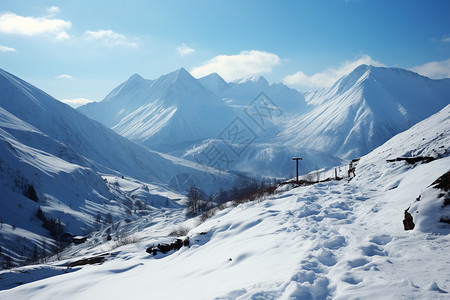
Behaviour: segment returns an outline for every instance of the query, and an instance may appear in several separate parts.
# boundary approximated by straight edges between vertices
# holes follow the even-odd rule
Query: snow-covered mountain
[[[129,297],[131,291],[134,298],[188,299],[378,299],[382,298],[395,299],[447,299],[450,287],[447,277],[450,260],[448,255],[450,228],[450,212],[448,182],[450,166],[450,104],[436,114],[401,133],[359,160],[353,180],[328,181],[307,186],[283,185],[272,195],[253,202],[237,205],[225,205],[205,219],[191,219],[175,226],[158,226],[156,222],[149,223],[147,229],[134,233],[135,241],[110,251],[113,240],[103,244],[80,246],[68,249],[63,260],[47,265],[30,266],[0,273],[0,298],[5,299],[50,299],[57,298],[74,299],[104,297],[118,299]],[[145,248],[174,240],[168,234],[178,227],[190,238],[190,246],[154,256],[147,253]],[[104,257],[104,263],[77,267],[66,267],[69,263],[91,256]],[[406,210],[411,214],[415,226],[413,230],[405,231],[403,222]],[[179,217],[175,215],[167,215],[159,220],[167,225],[167,219]],[[418,161],[395,160],[404,157],[416,157]],[[420,157],[434,158],[420,162]],[[84,256],[75,257],[76,252]]]
[[[95,229],[98,214],[104,220],[107,213],[111,214],[110,220],[139,217],[130,213],[135,201],[140,201],[149,207],[178,206],[173,200],[180,200],[184,196],[169,191],[170,188],[181,192],[191,184],[201,187],[208,193],[214,192],[219,185],[226,189],[236,182],[235,176],[179,158],[156,152],[130,141],[57,100],[42,91],[0,68],[0,232],[0,245],[4,255],[13,258],[16,263],[25,257],[31,257],[34,246],[41,251],[47,243],[47,251],[54,250],[56,242],[42,226],[43,219],[37,218],[36,213],[38,206],[42,209],[44,216],[55,224],[56,220],[64,228],[64,232],[80,235]]]
[[[154,80],[146,80],[135,74],[115,89],[101,102],[88,104],[79,108],[79,111],[91,118],[101,122],[123,136],[154,149],[169,152],[180,148],[200,140],[216,137],[228,124],[235,116],[234,110],[222,101],[210,91],[204,87],[183,68]]]
[[[306,101],[313,106],[311,111],[290,122],[279,136],[290,145],[304,146],[330,153],[343,158],[355,158],[365,154],[383,143],[396,134],[409,128],[413,125],[435,113],[450,103],[450,79],[434,80],[422,76],[413,72],[397,68],[386,68],[361,65],[352,72],[337,81],[331,88],[320,90],[306,94]]]

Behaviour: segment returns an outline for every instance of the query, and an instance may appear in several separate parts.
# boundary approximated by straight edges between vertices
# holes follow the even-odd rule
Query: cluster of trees
[[[107,224],[112,224],[113,222],[113,218],[111,213],[107,213],[104,218],[104,223]],[[103,223],[103,219],[101,215],[102,214],[97,214],[96,217],[96,222],[100,224]]]
[[[36,217],[42,221],[43,222],[42,227],[48,230],[51,236],[57,241],[61,241],[62,236],[64,232],[64,227],[60,220],[59,219],[49,218],[45,216],[42,210],[39,206],[36,212]]]
[[[126,207],[125,211],[126,211],[127,214],[132,214],[132,210],[134,209],[134,212],[139,211],[148,210],[148,206],[147,203],[137,200],[133,203],[134,202],[130,199],[128,198],[123,202]],[[133,196],[130,198],[134,198]]]
[[[211,205],[211,201],[205,201],[205,196],[204,192],[200,189],[196,187],[192,186],[189,190],[187,196],[188,201],[187,204],[187,215],[190,216],[195,216],[206,210],[209,205]]]
[[[258,181],[245,177],[243,177],[230,191],[224,191],[222,187],[217,193],[208,196],[199,188],[192,186],[189,190],[187,196],[188,201],[187,206],[187,216],[191,217],[196,216],[224,203],[231,201],[238,203],[243,203],[249,201],[253,201],[261,197],[265,194],[272,194],[276,188],[276,181],[273,185],[268,184],[264,181]]]
[[[1,263],[0,265],[2,269],[9,269],[13,267],[12,259],[7,255],[3,253],[1,246],[0,247],[0,255]]]

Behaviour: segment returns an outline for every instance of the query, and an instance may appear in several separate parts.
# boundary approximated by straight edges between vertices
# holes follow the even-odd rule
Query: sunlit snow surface
[[[450,257],[448,257],[450,225],[438,222],[441,216],[450,217],[450,206],[442,207],[443,198],[437,198],[439,191],[429,185],[450,169],[450,105],[444,110],[395,137],[363,158],[356,169],[356,177],[351,181],[327,182],[305,187],[292,188],[285,186],[275,195],[259,201],[227,208],[198,226],[197,220],[187,220],[184,225],[190,227],[191,246],[163,255],[151,256],[145,252],[145,248],[161,241],[171,241],[166,235],[177,226],[171,222],[180,219],[181,211],[176,210],[154,217],[146,229],[137,231],[141,242],[113,249],[109,244],[97,244],[96,253],[107,252],[112,254],[104,264],[70,269],[65,273],[55,266],[39,266],[0,272],[0,285],[11,284],[11,278],[26,284],[0,292],[0,299],[124,299],[326,299],[376,299],[385,298],[448,299],[450,290]],[[387,163],[386,159],[418,155],[439,157],[430,163],[409,165],[405,162]],[[417,227],[411,231],[404,231],[402,222],[404,210],[409,208]],[[30,278],[46,278],[32,282]]]

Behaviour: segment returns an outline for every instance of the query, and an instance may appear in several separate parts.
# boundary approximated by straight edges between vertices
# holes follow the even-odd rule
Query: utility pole
[[[298,176],[299,178],[299,170],[298,166],[299,164],[299,160],[302,160],[302,158],[298,157],[294,157],[291,159],[296,161],[296,181],[297,183],[299,181]]]

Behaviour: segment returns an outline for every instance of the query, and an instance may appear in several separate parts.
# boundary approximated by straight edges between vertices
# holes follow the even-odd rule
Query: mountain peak
[[[330,90],[336,93],[342,93],[350,89],[356,85],[369,77],[374,67],[370,65],[361,64],[348,74],[342,77],[334,83]]]
[[[437,112],[449,103],[450,81],[433,80],[404,69],[361,65],[356,68],[350,73],[337,81],[331,88],[316,91],[307,95],[307,101],[315,106],[309,113],[290,125],[288,139],[290,143],[297,143],[303,146],[307,145],[318,150],[329,151],[343,157],[352,158],[362,155],[379,146],[394,135],[410,127],[414,124]],[[339,135],[336,131],[336,128],[340,128]]]
[[[228,84],[219,74],[215,73],[211,73],[211,74],[205,76],[198,79],[199,82],[205,87],[217,95],[219,94],[228,88]]]
[[[202,77],[198,79],[201,80],[205,80],[203,79],[212,80],[225,81],[218,73],[214,72],[210,74]]]
[[[363,84],[366,85],[369,81],[374,82],[380,82],[382,81],[386,83],[391,82],[396,82],[400,81],[402,82],[406,80],[417,81],[430,80],[429,78],[408,70],[400,68],[392,67],[387,67],[368,65],[363,64],[355,68],[352,72],[337,81],[330,90],[334,90],[340,93],[344,92],[355,86]]]
[[[186,77],[193,78],[192,76],[185,68],[181,67],[181,68],[175,71],[175,73],[176,73],[178,77]]]
[[[196,80],[187,70],[182,67],[182,68],[162,76],[160,78],[164,80],[168,80],[170,83],[183,82],[189,81]]]
[[[131,76],[129,78],[127,81],[128,82],[137,81],[146,80],[143,77],[136,73]]]

